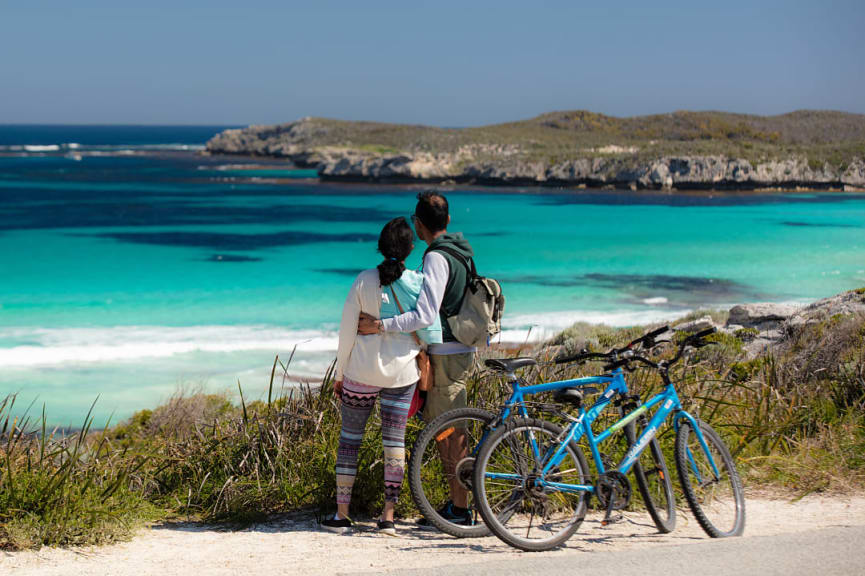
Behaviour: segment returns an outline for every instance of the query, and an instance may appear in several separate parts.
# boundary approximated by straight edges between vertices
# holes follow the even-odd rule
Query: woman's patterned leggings
[[[342,428],[339,443],[336,467],[337,504],[350,504],[352,488],[357,472],[358,455],[367,421],[374,406],[377,396],[381,396],[381,414],[384,455],[384,492],[386,501],[394,502],[398,500],[404,476],[405,462],[405,452],[404,441],[407,418],[415,388],[415,384],[400,388],[384,388],[369,386],[344,378],[341,399]]]

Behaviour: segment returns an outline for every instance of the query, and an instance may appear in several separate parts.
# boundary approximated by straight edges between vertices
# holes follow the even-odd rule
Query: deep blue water
[[[51,421],[74,425],[98,393],[97,418],[122,417],[163,400],[180,385],[232,390],[239,380],[252,397],[264,390],[274,354],[287,357],[297,344],[292,374],[315,376],[333,357],[335,329],[348,287],[357,271],[378,264],[375,241],[382,225],[393,216],[411,214],[419,187],[322,184],[280,162],[257,160],[258,168],[249,170],[250,159],[207,157],[198,152],[218,127],[0,127],[0,395],[20,391],[23,402],[45,401]],[[551,333],[578,320],[624,325],[675,317],[698,307],[721,307],[743,301],[766,300],[804,302],[865,284],[865,196],[853,194],[665,194],[585,190],[460,188],[445,191],[451,203],[452,230],[463,231],[475,247],[480,271],[501,280],[508,300],[504,324],[510,340]],[[409,264],[418,265],[422,251],[419,245]]]

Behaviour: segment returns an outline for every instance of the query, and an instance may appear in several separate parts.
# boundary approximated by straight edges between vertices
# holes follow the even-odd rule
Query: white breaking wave
[[[660,296],[656,297],[652,297],[648,298],[642,300],[643,303],[649,305],[659,305],[668,303],[668,299],[665,297]]]
[[[222,326],[221,325],[186,327],[148,326],[125,326],[94,328],[0,328],[0,341],[12,344],[0,348],[0,367],[14,367],[18,368],[158,359],[193,353],[223,354],[248,351],[265,351],[287,355],[297,346],[296,360],[302,360],[304,355],[320,357],[324,353],[335,353],[338,341],[337,334],[334,330],[292,330],[264,325]],[[690,312],[653,309],[641,311],[607,312],[589,311],[554,312],[513,316],[504,320],[502,332],[494,342],[507,343],[538,342],[549,338],[577,322],[623,326],[646,324],[674,320]]]
[[[549,338],[578,322],[584,322],[592,324],[603,324],[618,327],[641,325],[675,320],[688,314],[691,310],[673,310],[652,309],[615,312],[585,311],[551,312],[535,314],[520,315],[504,319],[502,334],[496,338],[497,342],[507,343],[538,342]]]
[[[0,152],[14,152],[41,153],[74,150],[88,153],[88,155],[125,155],[140,152],[181,151],[201,151],[205,149],[205,144],[187,144],[175,143],[153,144],[128,144],[116,145],[84,144],[72,142],[68,143],[31,145],[25,144],[0,146]]]
[[[10,328],[0,330],[0,340],[22,343],[0,349],[0,367],[25,367],[137,360],[151,358],[163,358],[195,352],[222,353],[245,351],[270,351],[288,354],[296,345],[298,354],[336,351],[337,337],[334,332],[315,330],[290,330],[269,326],[240,326],[208,326],[186,327],[140,326],[97,328]]]
[[[138,150],[169,151],[198,151],[206,149],[204,144],[193,144],[167,143],[166,144],[132,145],[104,146],[95,145],[88,147],[103,150]]]
[[[58,145],[26,145],[22,148],[28,152],[41,152],[60,151],[60,146]]]

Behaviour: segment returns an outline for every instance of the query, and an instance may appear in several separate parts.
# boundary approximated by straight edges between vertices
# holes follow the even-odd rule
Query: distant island
[[[315,169],[322,180],[407,183],[411,182],[651,189],[786,189],[865,190],[865,115],[828,111],[798,111],[773,117],[715,112],[688,112],[621,118],[584,111],[550,112],[529,120],[471,128],[453,128],[307,118],[284,124],[227,130],[208,141],[205,153],[284,158],[299,168]]]

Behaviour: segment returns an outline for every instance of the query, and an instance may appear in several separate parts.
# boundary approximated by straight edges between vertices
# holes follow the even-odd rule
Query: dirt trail
[[[596,558],[598,552],[626,551],[638,548],[648,551],[664,546],[706,543],[708,539],[693,519],[684,510],[680,510],[677,528],[673,534],[659,535],[646,514],[634,513],[610,527],[600,527],[600,514],[590,513],[580,531],[563,548],[549,552],[529,554],[514,550],[493,537],[469,540],[460,540],[415,528],[411,522],[398,525],[401,537],[395,538],[375,534],[373,523],[365,523],[352,535],[337,535],[320,531],[312,519],[283,519],[253,526],[243,531],[225,531],[214,527],[188,524],[158,526],[141,531],[131,542],[106,547],[69,549],[43,549],[36,552],[0,553],[0,574],[31,575],[103,575],[130,576],[188,574],[228,575],[321,574],[376,572],[395,572],[415,568],[435,571],[436,567],[492,562],[532,562],[542,557],[583,559]],[[811,496],[797,502],[750,494],[747,501],[747,521],[745,539],[796,533],[825,528],[865,526],[865,495],[846,497]]]

